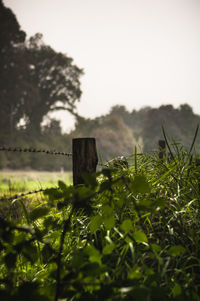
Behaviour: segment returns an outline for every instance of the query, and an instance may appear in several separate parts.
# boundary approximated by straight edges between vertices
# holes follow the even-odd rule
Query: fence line
[[[45,150],[40,150],[32,148],[10,147],[6,147],[4,146],[0,147],[0,151],[16,152],[20,152],[41,153],[55,155],[63,155],[68,157],[72,156],[73,164],[73,182],[74,186],[84,183],[84,178],[81,176],[85,173],[92,173],[96,171],[96,167],[98,162],[96,147],[96,142],[95,138],[77,138],[72,140],[72,146],[73,154],[69,153],[55,151]],[[7,198],[5,197],[0,199],[0,201],[8,200],[12,200],[29,195],[38,193],[43,192],[48,189],[38,189],[40,190],[29,191],[29,192]],[[60,188],[55,188],[58,189]]]
[[[0,198],[0,202],[5,201],[10,201],[21,198],[22,197],[24,197],[32,194],[36,194],[36,193],[48,191],[50,189],[54,189],[58,190],[60,188],[58,187],[51,187],[49,188],[42,189],[26,192],[28,193],[23,193],[16,195],[14,195],[10,197],[6,197]]]
[[[22,152],[39,153],[43,153],[53,155],[59,155],[68,156],[68,157],[72,156],[72,153],[68,153],[50,150],[44,150],[40,149],[40,150],[32,148],[28,148],[14,147],[6,147],[2,146],[4,147],[0,147],[0,151],[17,152]]]
[[[96,147],[96,142],[95,138],[77,138],[72,140],[72,147],[73,153],[68,153],[56,151],[48,150],[40,150],[32,148],[10,147],[6,147],[4,146],[0,147],[0,151],[16,152],[20,152],[41,153],[53,155],[61,155],[69,157],[72,157],[73,161],[73,180],[74,186],[85,183],[82,177],[82,173],[92,173],[96,171],[97,165],[107,167],[111,165],[115,166],[119,166],[120,163],[124,164],[128,166],[127,158],[134,156],[134,154],[129,156],[120,156],[111,160],[106,163],[108,164],[98,163]],[[5,201],[5,200],[9,201],[33,194],[39,193],[40,192],[44,192],[52,188],[55,189],[59,189],[59,187],[52,187],[50,188],[42,189],[26,192],[28,193],[23,193],[9,197],[0,198],[0,201]],[[166,146],[164,141],[159,140],[159,156],[163,161]],[[141,155],[140,153],[136,155]]]

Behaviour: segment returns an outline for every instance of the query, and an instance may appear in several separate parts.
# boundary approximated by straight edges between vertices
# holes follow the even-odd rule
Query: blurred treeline
[[[103,162],[119,155],[129,155],[133,153],[136,145],[138,150],[148,152],[156,149],[158,140],[163,138],[161,127],[163,125],[169,137],[173,137],[176,142],[181,142],[185,147],[189,147],[192,142],[196,127],[200,120],[200,116],[194,114],[191,107],[185,103],[176,109],[171,105],[162,106],[156,109],[147,107],[130,112],[123,106],[117,105],[111,108],[109,114],[92,119],[87,119],[77,114],[76,108],[82,92],[80,78],[83,74],[83,70],[79,68],[73,63],[73,59],[62,53],[58,53],[43,41],[41,33],[26,40],[26,33],[20,29],[20,25],[12,11],[4,5],[2,0],[0,0],[0,122],[0,146],[10,146],[71,152],[72,138],[83,137],[95,137],[97,141],[97,146],[99,157]],[[29,168],[41,170],[58,170],[62,168],[66,170],[71,169],[71,158],[43,154],[8,152],[0,151],[0,168],[21,169]],[[63,134],[58,120],[50,118],[50,113],[57,110],[65,110],[75,117],[75,129],[68,134]],[[196,141],[196,150],[200,149],[199,135]]]
[[[106,115],[91,119],[77,118],[75,129],[69,136],[74,137],[81,137],[88,136],[95,137],[97,140],[98,151],[103,160],[108,160],[116,156],[123,155],[132,155],[135,151],[135,147],[137,147],[137,152],[151,152],[158,149],[158,139],[164,139],[162,130],[162,126],[166,133],[170,143],[180,143],[189,150],[193,140],[197,126],[200,122],[200,116],[194,113],[191,107],[187,104],[183,104],[176,108],[171,105],[163,105],[158,108],[145,107],[139,110],[128,111],[124,105],[117,105],[111,108],[110,112]],[[195,149],[197,153],[199,153],[200,147],[200,135],[198,134],[195,143]]]
[[[197,124],[200,123],[200,116],[193,113],[192,108],[186,104],[182,104],[179,108],[175,108],[171,105],[164,105],[157,108],[146,107],[139,110],[127,111],[125,107],[117,105],[111,108],[110,112],[106,115],[98,117],[94,119],[86,119],[82,117],[77,117],[75,127],[75,129],[68,134],[63,134],[59,122],[52,119],[48,125],[41,127],[40,133],[32,133],[25,129],[19,128],[15,130],[15,134],[10,141],[8,137],[1,138],[5,145],[13,146],[32,147],[40,149],[49,149],[67,152],[71,152],[72,139],[79,137],[95,137],[97,142],[97,146],[99,157],[103,162],[116,156],[133,154],[135,146],[137,146],[137,152],[141,151],[150,152],[158,148],[158,140],[163,139],[162,130],[163,125],[171,143],[175,142],[180,143],[184,146],[189,149],[192,142]],[[29,168],[41,170],[58,170],[62,168],[69,171],[71,168],[71,158],[59,156],[54,156],[46,154],[18,153],[0,152],[0,168],[12,168],[16,169]],[[198,134],[195,144],[196,153],[199,153],[200,147],[200,139]]]

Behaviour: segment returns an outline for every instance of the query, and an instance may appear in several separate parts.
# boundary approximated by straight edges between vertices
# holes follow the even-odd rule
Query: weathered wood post
[[[73,185],[75,186],[79,184],[84,184],[84,179],[83,181],[82,175],[85,173],[92,173],[96,172],[96,168],[98,161],[97,153],[96,148],[96,142],[95,138],[74,138],[72,142],[72,146],[73,166]]]
[[[159,149],[159,154],[158,154],[160,159],[163,160],[166,153],[166,144],[165,140],[160,140],[158,141]]]

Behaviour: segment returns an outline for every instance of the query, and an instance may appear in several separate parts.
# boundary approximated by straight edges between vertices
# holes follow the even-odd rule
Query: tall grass
[[[158,154],[138,154],[136,149],[129,163],[129,168],[125,165],[106,168],[94,175],[85,175],[85,184],[75,187],[68,185],[63,181],[58,182],[59,190],[49,189],[44,196],[44,201],[27,210],[26,200],[22,198],[24,209],[16,223],[3,217],[0,220],[1,253],[0,258],[1,265],[0,276],[0,298],[6,300],[77,300],[200,300],[200,221],[199,217],[200,175],[200,168],[193,153],[193,141],[189,152],[177,143],[170,144],[165,134],[167,149],[171,156],[166,155],[163,159],[159,159]]]

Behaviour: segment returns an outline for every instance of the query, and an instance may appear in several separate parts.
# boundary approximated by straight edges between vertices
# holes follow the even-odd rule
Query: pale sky
[[[83,92],[80,103],[77,103],[77,110],[83,116],[92,118],[109,112],[111,106],[118,104],[125,105],[128,110],[139,109],[145,106],[157,107],[163,104],[172,104],[176,107],[183,103],[188,103],[196,113],[200,114],[200,0],[33,0],[3,0],[5,6],[10,7],[15,14],[22,29],[27,33],[28,37],[38,32],[43,33],[44,41],[57,51],[63,52],[74,59],[74,63],[79,67],[84,69],[85,74],[81,79],[81,88]],[[69,114],[60,112],[59,116],[63,120],[66,130],[73,126],[73,120]]]

